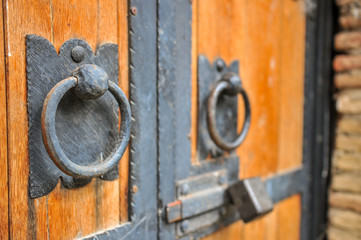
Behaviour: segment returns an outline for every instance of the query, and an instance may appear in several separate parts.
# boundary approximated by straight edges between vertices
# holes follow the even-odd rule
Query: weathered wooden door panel
[[[9,202],[5,194],[1,203],[1,236],[6,238],[8,232],[11,239],[70,239],[83,237],[101,231],[115,227],[129,220],[129,191],[136,194],[138,178],[130,185],[129,167],[135,171],[139,168],[129,166],[130,158],[128,150],[124,155],[119,165],[120,177],[113,181],[104,181],[95,179],[88,185],[84,187],[70,190],[63,187],[59,183],[55,190],[48,195],[37,199],[31,199],[28,193],[28,180],[29,174],[27,106],[25,48],[25,35],[30,34],[38,35],[47,39],[53,44],[57,51],[64,42],[72,38],[79,38],[84,40],[90,45],[94,52],[101,43],[114,43],[119,45],[119,82],[122,89],[129,97],[129,46],[128,42],[129,10],[128,1],[52,1],[4,1],[4,22],[5,30],[4,34],[5,42],[6,70],[6,83],[2,80],[0,96],[2,106],[8,105],[7,112],[1,107],[1,173],[1,192],[9,193]],[[145,26],[153,34],[144,33],[149,35],[148,40],[154,43],[142,44],[155,48],[155,24],[155,11],[151,9],[153,3],[144,5],[144,9],[140,6],[141,11],[148,11],[153,20],[141,18],[132,28],[138,28],[137,32],[133,32],[132,37],[137,38],[141,30],[142,21],[149,21],[154,27]],[[137,97],[133,97],[133,118],[136,118],[144,105],[134,107]],[[141,137],[133,142],[132,149],[143,148],[136,141],[146,141]],[[136,67],[132,74],[146,71]],[[139,59],[138,55],[130,58],[135,62]],[[148,202],[154,205],[156,193],[153,192],[154,200]],[[144,86],[155,94],[155,90],[145,85]],[[7,176],[9,177],[9,191],[7,191]],[[8,134],[8,146],[6,142],[6,126]],[[156,149],[152,144],[148,144],[150,149]],[[155,191],[156,188],[149,187],[148,191]],[[133,138],[137,137],[138,132],[133,132]],[[7,89],[7,99],[5,99],[5,85]],[[133,207],[132,219],[135,223],[134,211]],[[154,101],[150,100],[148,104],[156,103],[153,96]],[[134,44],[133,49],[138,50],[138,46]],[[136,96],[138,92],[134,90],[132,95]],[[148,73],[154,78],[156,73]],[[136,0],[131,3],[140,5]],[[146,93],[140,86],[139,91]],[[143,219],[143,223],[147,223],[148,219]],[[5,219],[9,219],[9,228],[7,223]],[[137,75],[131,77],[137,80]],[[137,120],[136,127],[141,122]],[[131,191],[128,186],[134,186]],[[149,134],[151,138],[156,134]],[[153,172],[154,179],[157,174]],[[152,154],[148,152],[150,159]],[[7,163],[9,168],[7,175]],[[132,203],[136,202],[133,197]],[[137,158],[135,153],[133,158]],[[151,161],[154,166],[155,161]],[[137,216],[142,217],[142,213]]]
[[[309,34],[315,32],[317,1],[307,0],[147,0],[43,0],[37,1],[5,0],[1,10],[0,52],[5,57],[0,60],[0,104],[7,107],[0,108],[0,191],[2,195],[0,202],[0,233],[1,239],[164,239],[204,239],[208,240],[227,239],[307,239],[308,219],[305,215],[309,210],[309,169],[305,157],[305,147],[309,147],[310,129],[305,120],[315,115],[307,101],[313,98],[305,87],[315,77],[311,74],[315,56],[309,54],[316,45]],[[112,181],[94,179],[86,186],[74,189],[66,189],[59,182],[53,193],[33,200],[29,195],[29,150],[27,96],[26,53],[25,38],[27,34],[39,35],[49,40],[58,52],[63,43],[72,38],[82,39],[87,42],[94,52],[102,43],[113,43],[119,46],[119,85],[129,98],[132,114],[132,121],[130,145],[119,163],[119,179]],[[233,152],[226,153],[218,159],[199,159],[198,146],[200,123],[199,87],[199,56],[204,56],[211,63],[220,57],[229,65],[235,60],[239,61],[239,75],[250,100],[252,112],[250,130],[244,143]],[[197,176],[213,173],[218,177],[225,173],[226,181],[210,179],[209,184],[217,181],[215,189],[226,193],[227,182],[259,176],[263,179],[268,191],[276,201],[272,212],[247,224],[240,220],[227,198],[221,197],[222,204],[198,213],[196,207],[192,216],[169,216],[169,208],[178,214],[183,210],[179,204],[184,196],[189,197],[189,187],[182,190],[184,182],[197,185]],[[289,180],[297,174],[299,185],[282,190],[276,189],[272,180],[284,176]],[[238,99],[237,124],[240,132],[243,122],[243,100]],[[281,197],[272,195],[281,192]]]
[[[5,48],[4,37],[4,30],[1,26],[0,35],[0,53],[2,57],[0,59],[0,108],[0,191],[2,198],[0,201],[0,235],[6,240],[9,236],[9,227],[8,194],[8,173],[7,150],[8,149],[7,142],[7,105],[6,92],[5,67],[4,46]],[[1,14],[0,19],[0,23],[3,27],[3,7],[1,4],[0,10]]]
[[[250,130],[246,140],[237,151],[240,157],[240,178],[259,176],[265,177],[290,169],[300,167],[302,163],[304,80],[305,42],[306,14],[304,1],[281,0],[265,1],[207,1],[195,0],[193,4],[193,61],[192,92],[197,92],[196,68],[196,56],[203,53],[211,59],[221,56],[229,62],[235,59],[240,59],[240,75],[248,92],[252,106],[252,121]],[[229,239],[298,239],[300,235],[300,225],[301,201],[298,195],[277,204],[273,212],[263,218],[247,224],[237,223],[206,239],[222,239],[223,234],[229,234]],[[195,114],[198,110],[193,110],[193,134],[197,127]],[[197,96],[193,93],[193,103]],[[193,144],[193,153],[197,150]],[[239,119],[240,126],[244,119]],[[196,137],[192,134],[193,143]],[[191,108],[197,108],[194,103]]]
[[[71,38],[81,38],[87,41],[94,51],[99,44],[107,42],[120,44],[120,62],[126,65],[128,60],[127,41],[127,22],[124,18],[127,14],[127,1],[121,1],[13,1],[7,1],[5,5],[6,46],[8,102],[9,162],[9,182],[10,204],[9,208],[10,220],[10,238],[15,239],[35,238],[42,239],[66,239],[85,236],[94,232],[117,225],[121,221],[126,221],[128,207],[125,201],[127,194],[128,177],[123,169],[127,167],[128,155],[124,156],[121,169],[122,173],[118,181],[107,182],[96,180],[84,188],[69,190],[61,188],[60,184],[50,195],[37,199],[29,199],[27,186],[28,182],[28,154],[26,88],[25,55],[25,34],[37,34],[50,40],[57,50],[67,40]],[[120,81],[124,91],[128,92],[127,68],[121,66]]]
[[[252,112],[251,128],[245,142],[236,151],[240,159],[240,179],[259,176],[266,180],[298,170],[304,174],[298,185],[305,187],[297,193],[293,193],[277,200],[273,212],[260,219],[247,224],[238,222],[205,239],[224,238],[225,234],[230,239],[274,239],[307,239],[307,221],[308,181],[308,163],[303,155],[305,139],[304,129],[304,107],[309,104],[305,103],[305,80],[313,77],[306,78],[306,56],[310,56],[310,52],[306,52],[306,22],[312,22],[314,11],[309,2],[285,0],[261,1],[207,1],[195,0],[191,3],[192,19],[187,15],[190,8],[183,3],[172,4],[166,1],[159,5],[158,13],[159,19],[159,58],[158,106],[159,122],[159,150],[160,212],[164,211],[164,204],[171,201],[166,211],[171,214],[177,205],[186,201],[187,194],[180,195],[182,181],[189,181],[204,170],[203,165],[216,165],[219,160],[214,159],[208,163],[199,158],[197,146],[200,124],[198,115],[204,109],[199,109],[198,99],[200,70],[198,66],[200,54],[205,56],[211,64],[216,58],[222,58],[228,64],[237,59],[240,63],[240,75],[251,102]],[[180,216],[175,222],[175,230],[169,227],[164,220],[160,220],[160,239],[166,239],[169,235],[181,237],[188,234],[196,237],[203,236],[217,229],[217,225],[202,223],[202,218],[198,216],[183,218],[181,209]],[[191,86],[188,85],[189,78],[187,65],[183,65],[189,56],[186,52],[189,21],[192,21]],[[243,122],[243,104],[239,104],[239,131]],[[210,209],[203,218],[217,218],[217,213]],[[168,16],[164,16],[162,7],[168,9]],[[181,69],[184,75],[181,79],[178,73]],[[192,224],[199,224],[198,228],[192,228]],[[183,115],[191,112],[191,122],[188,115]],[[225,162],[228,154],[219,163]],[[168,72],[161,70],[168,67]],[[187,101],[191,96],[191,104]],[[174,182],[177,186],[172,189]],[[170,94],[173,98],[167,98]],[[173,173],[169,171],[174,168]]]

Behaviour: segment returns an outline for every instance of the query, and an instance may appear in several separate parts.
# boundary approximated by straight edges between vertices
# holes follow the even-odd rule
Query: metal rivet
[[[84,48],[80,46],[77,46],[72,49],[71,54],[72,58],[74,61],[79,63],[80,62],[84,59],[85,53],[85,52]]]
[[[223,61],[219,59],[216,61],[216,67],[219,72],[220,72],[224,69],[225,65]]]
[[[134,185],[132,188],[132,192],[135,193],[138,191],[138,187]]]
[[[131,7],[130,9],[130,13],[135,16],[136,14],[137,16],[137,8],[135,7]]]
[[[183,222],[182,220],[181,227],[181,231],[184,233],[188,231],[189,227],[189,221],[188,220],[184,220]]]
[[[228,210],[224,207],[221,207],[219,211],[219,214],[222,216],[226,215],[227,211]]]
[[[187,195],[189,193],[190,189],[189,185],[187,184],[183,184],[181,187],[181,194],[183,195]]]
[[[219,175],[218,183],[222,185],[226,183],[226,176],[225,175],[221,175],[220,177]]]

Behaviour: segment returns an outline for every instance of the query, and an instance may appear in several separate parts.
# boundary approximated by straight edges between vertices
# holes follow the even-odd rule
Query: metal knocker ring
[[[115,167],[121,158],[128,144],[130,136],[130,124],[131,112],[128,100],[123,92],[115,83],[108,81],[108,77],[103,69],[93,64],[85,64],[74,71],[71,77],[64,79],[54,86],[48,94],[43,105],[41,121],[43,141],[46,149],[53,162],[65,173],[76,178],[89,178],[101,176]],[[72,89],[77,97],[84,99],[95,99],[101,97],[108,89],[118,103],[121,115],[121,122],[120,131],[115,148],[105,160],[99,163],[88,166],[79,165],[71,161],[65,154],[61,147],[56,134],[55,121],[56,113],[58,105],[64,94]]]
[[[238,147],[244,140],[248,132],[250,125],[251,112],[249,100],[247,95],[245,91],[242,87],[241,80],[236,73],[226,73],[222,78],[216,85],[214,89],[212,90],[208,99],[207,115],[208,129],[211,137],[215,144],[222,149],[226,151],[230,151]],[[216,116],[216,107],[219,96],[223,92],[228,95],[233,96],[240,94],[243,98],[245,110],[245,114],[244,123],[241,131],[233,142],[229,142],[223,139],[217,127]]]

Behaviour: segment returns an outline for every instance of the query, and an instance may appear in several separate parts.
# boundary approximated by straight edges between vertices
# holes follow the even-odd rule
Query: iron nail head
[[[85,55],[85,51],[83,47],[79,46],[75,46],[72,50],[71,52],[71,56],[74,61],[78,63],[82,61],[84,59]]]
[[[134,16],[137,15],[137,8],[135,7],[131,7],[130,9],[130,13]]]
[[[181,227],[181,231],[184,233],[188,231],[189,227],[189,221],[188,220],[184,220],[183,222],[182,220]]]
[[[189,185],[187,184],[183,184],[181,187],[181,194],[183,195],[187,195],[189,193],[190,189]]]

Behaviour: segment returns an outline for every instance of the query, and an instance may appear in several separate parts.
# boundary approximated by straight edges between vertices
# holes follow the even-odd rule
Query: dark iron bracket
[[[205,160],[209,155],[212,157],[218,157],[224,154],[224,150],[217,146],[211,138],[208,128],[207,117],[208,98],[209,98],[211,92],[216,85],[222,78],[225,73],[232,73],[239,74],[239,61],[234,61],[228,66],[222,58],[218,58],[211,64],[205,55],[200,55],[198,58],[198,129],[197,156],[199,160]],[[221,135],[227,140],[231,141],[237,137],[237,96],[229,96],[222,94],[219,98],[216,108],[217,115],[216,120],[217,126]]]
[[[118,85],[118,46],[114,44],[105,44],[98,47],[96,55],[85,41],[77,39],[66,41],[60,48],[59,55],[54,47],[47,39],[34,35],[28,35],[26,39],[27,81],[28,90],[29,146],[30,168],[29,191],[31,198],[37,198],[48,194],[54,189],[61,177],[63,186],[70,188],[82,187],[90,182],[92,178],[75,178],[66,174],[55,165],[49,156],[43,142],[41,123],[42,108],[46,97],[50,90],[62,80],[70,77],[75,69],[86,64],[99,67],[104,70],[110,81]],[[56,134],[61,148],[69,159],[76,164],[83,166],[92,166],[102,161],[112,154],[112,149],[117,146],[117,140],[119,124],[119,114],[118,103],[109,91],[95,100],[88,100],[77,97],[75,92],[69,90],[61,99],[57,107],[55,119]],[[104,180],[113,180],[118,178],[118,166],[98,177]]]

